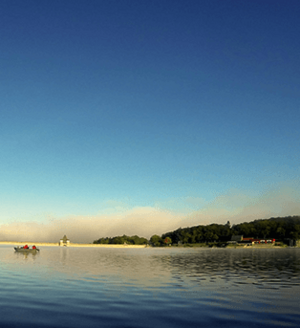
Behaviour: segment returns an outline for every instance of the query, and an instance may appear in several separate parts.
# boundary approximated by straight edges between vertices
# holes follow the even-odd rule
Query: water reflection
[[[194,281],[208,281],[212,282],[216,280],[226,282],[230,281],[231,283],[260,285],[265,284],[270,284],[279,287],[286,286],[299,285],[300,281],[300,267],[299,250],[294,249],[290,250],[256,250],[210,250],[199,252],[191,252],[182,257],[182,254],[174,254],[170,264],[174,276],[182,278],[182,276],[191,278]]]
[[[226,286],[226,284],[249,284],[256,288],[286,288],[300,285],[300,249],[270,249],[266,250],[254,249],[233,250],[221,249],[197,249],[193,250],[179,249],[107,249],[66,248],[51,248],[43,247],[40,253],[32,254],[15,253],[5,257],[5,261],[11,265],[15,265],[21,260],[35,260],[42,270],[46,268],[49,274],[63,274],[73,278],[79,276],[85,279],[105,279],[109,277],[110,281],[121,279],[123,283],[147,286],[175,285],[184,286],[184,284],[201,285],[217,284]]]
[[[8,309],[0,320],[0,325],[15,326],[22,321],[24,327],[37,327],[37,323],[46,327],[90,327],[102,325],[108,327],[153,327],[153,325],[171,327],[223,326],[224,322],[231,327],[251,326],[270,327],[281,325],[290,325],[296,327],[300,319],[298,312],[300,276],[300,249],[261,250],[257,249],[232,250],[222,249],[157,249],[153,248],[139,249],[74,248],[44,247],[36,254],[15,253],[12,247],[0,247],[0,307]],[[31,313],[27,318],[23,313]],[[46,318],[48,326],[43,324]]]
[[[15,252],[15,254],[18,258],[19,257],[23,259],[27,259],[30,258],[35,259],[36,255],[37,257],[39,253],[37,252],[31,252],[27,253],[23,252]]]

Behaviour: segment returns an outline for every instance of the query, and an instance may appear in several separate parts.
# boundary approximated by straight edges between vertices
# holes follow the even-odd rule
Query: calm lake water
[[[156,248],[134,249],[76,248],[42,247],[39,255],[15,253],[11,246],[0,246],[0,327],[126,327],[231,327],[300,327],[300,249],[196,249]]]

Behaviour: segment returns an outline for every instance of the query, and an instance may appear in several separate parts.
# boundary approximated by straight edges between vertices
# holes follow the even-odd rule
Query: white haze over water
[[[300,198],[299,191],[289,186],[281,186],[281,187],[265,193],[257,197],[253,196],[237,191],[232,191],[216,198],[211,202],[202,206],[199,210],[188,213],[163,209],[156,207],[137,207],[122,209],[109,214],[102,214],[91,216],[84,216],[50,217],[42,222],[36,221],[19,222],[15,221],[10,223],[0,224],[0,241],[18,241],[57,242],[65,234],[70,238],[71,242],[86,243],[92,243],[93,241],[102,237],[110,237],[118,235],[138,235],[142,237],[150,238],[154,234],[162,234],[175,229],[198,225],[206,225],[214,223],[221,224],[225,224],[228,220],[233,224],[252,221],[258,219],[267,219],[271,217],[300,215]]]

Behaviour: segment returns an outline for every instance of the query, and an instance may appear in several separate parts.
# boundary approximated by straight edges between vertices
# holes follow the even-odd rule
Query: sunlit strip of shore
[[[97,248],[101,247],[108,248],[144,248],[148,246],[142,245],[120,245],[114,244],[116,245],[108,244],[83,244],[71,243],[66,247],[88,247]],[[1,240],[0,245],[5,245],[24,246],[26,243],[29,247],[30,245],[41,246],[49,246],[64,247],[59,245],[59,243],[46,243],[26,241],[22,242],[2,241]]]
[[[148,246],[144,245],[129,245],[111,244],[81,244],[69,243],[71,244],[67,247],[93,247],[100,248],[98,247],[111,248],[144,248]]]

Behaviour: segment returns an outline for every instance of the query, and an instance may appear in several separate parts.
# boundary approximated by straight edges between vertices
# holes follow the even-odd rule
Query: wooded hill
[[[185,244],[189,243],[189,244],[213,242],[225,242],[230,240],[232,235],[243,235],[244,237],[248,237],[268,239],[274,238],[278,241],[288,238],[295,239],[295,240],[300,239],[300,216],[290,216],[288,217],[281,217],[257,220],[250,222],[246,222],[231,226],[229,221],[223,225],[219,224],[203,225],[193,226],[195,227],[180,228],[174,231],[165,233],[161,236],[157,235],[153,235],[150,239],[151,244],[155,246],[160,246],[168,244],[176,244],[180,243]],[[147,239],[136,235],[134,236],[128,236],[124,235],[120,236],[101,238],[92,242],[95,244],[123,244],[140,245],[149,243]]]
[[[150,238],[151,243],[156,246],[162,245],[169,242],[171,238],[171,243],[176,244],[180,242],[184,244],[189,243],[193,244],[196,243],[229,241],[232,235],[242,235],[245,237],[261,238],[265,239],[274,238],[277,240],[284,240],[285,238],[298,239],[300,238],[300,216],[290,216],[288,217],[281,217],[257,220],[250,222],[246,222],[231,226],[229,220],[225,225],[215,224],[207,225],[205,226],[201,225],[185,228],[180,228],[174,231],[168,232],[161,236],[155,235]]]

